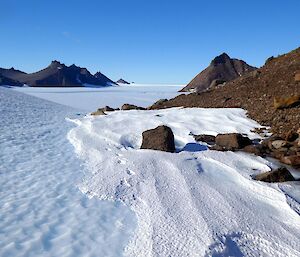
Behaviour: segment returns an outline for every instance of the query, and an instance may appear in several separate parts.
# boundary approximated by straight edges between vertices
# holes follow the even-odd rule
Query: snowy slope
[[[159,85],[137,84],[97,88],[34,88],[30,87],[14,88],[15,90],[38,97],[58,103],[70,106],[79,109],[90,111],[94,111],[98,108],[108,105],[114,108],[119,107],[125,103],[133,104],[145,107],[151,105],[156,101],[163,98],[170,98],[174,97],[178,94],[178,90],[182,88],[182,85]]]
[[[256,136],[249,130],[260,125],[246,117],[245,112],[239,109],[168,109],[155,111],[117,111],[106,116],[94,117],[88,116],[82,119],[71,120],[78,126],[69,132],[68,137],[79,157],[83,159],[89,172],[79,186],[81,191],[92,197],[122,201],[136,213],[138,226],[125,252],[128,256],[246,256],[300,256],[300,219],[297,210],[299,210],[299,192],[294,185],[300,182],[280,184],[268,184],[252,180],[250,176],[255,173],[269,171],[272,164],[262,158],[241,153],[205,151],[206,147],[195,143],[189,132],[214,134],[222,132],[239,132],[248,134],[252,138]],[[163,123],[171,127],[174,133],[178,153],[170,153],[148,150],[139,150],[142,131],[155,127]]]
[[[77,183],[81,181],[84,170],[65,136],[73,124],[65,121],[65,117],[74,117],[77,111],[70,108],[0,87],[0,185],[0,256],[44,256],[58,257],[69,256],[120,256],[131,235],[136,223],[134,214],[127,208],[120,204],[89,199],[78,190]]]

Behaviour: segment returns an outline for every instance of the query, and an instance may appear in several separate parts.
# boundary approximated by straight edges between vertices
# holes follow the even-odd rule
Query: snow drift
[[[258,182],[251,179],[252,174],[268,171],[272,164],[262,158],[242,153],[206,151],[206,146],[196,143],[190,133],[198,134],[205,133],[214,135],[218,133],[233,132],[246,133],[251,139],[257,136],[249,130],[260,125],[247,118],[244,111],[240,109],[178,109],[151,111],[120,111],[111,113],[107,116],[95,117],[88,116],[82,119],[71,120],[78,126],[69,132],[68,138],[75,148],[76,153],[83,159],[89,172],[80,186],[81,191],[92,197],[121,201],[131,208],[136,213],[138,226],[125,251],[127,256],[299,256],[300,219],[298,214],[299,202],[295,197],[288,194],[293,186],[292,182],[281,185]],[[148,150],[140,150],[143,131],[163,124],[169,126],[174,132],[177,153],[170,153]]]

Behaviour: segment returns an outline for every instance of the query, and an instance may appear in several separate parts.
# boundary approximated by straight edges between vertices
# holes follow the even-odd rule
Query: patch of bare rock
[[[273,171],[262,173],[255,176],[254,179],[257,180],[265,182],[273,183],[278,182],[294,181],[295,180],[294,178],[287,168],[283,167],[280,168]]]

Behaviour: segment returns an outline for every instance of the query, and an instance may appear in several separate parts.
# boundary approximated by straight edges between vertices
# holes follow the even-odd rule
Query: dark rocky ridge
[[[197,75],[188,85],[180,91],[184,92],[193,90],[197,92],[203,92],[210,88],[212,88],[218,85],[232,80],[240,76],[252,71],[256,69],[256,68],[249,65],[245,62],[241,60],[235,59],[230,58],[226,53],[223,53],[212,60],[212,61],[208,67]]]
[[[274,97],[288,97],[300,95],[300,83],[296,78],[300,71],[300,48],[290,52],[290,53],[279,56],[270,60],[261,68],[237,78],[231,82],[227,82],[225,86],[221,87],[217,87],[202,93],[193,93],[186,95],[180,95],[163,103],[150,106],[149,109],[157,109],[182,106],[187,107],[227,108],[238,107],[247,110],[249,116],[263,125],[271,126],[271,132],[283,136],[292,130],[298,130],[300,117],[300,106],[295,106],[292,108],[274,109]]]
[[[33,73],[29,74],[13,69],[0,69],[0,75],[4,76],[8,78],[26,85],[34,87],[80,87],[85,85],[83,84],[87,84],[99,86],[106,86],[110,84],[115,84],[114,82],[99,72],[94,75],[92,75],[86,68],[82,68],[75,65],[67,66],[57,61],[52,61],[50,65],[44,69],[40,71]]]
[[[130,83],[121,78],[122,79],[120,79],[115,83],[126,84],[130,84]]]
[[[19,86],[17,87],[23,86],[23,83],[20,83],[20,82],[6,77],[0,74],[0,86]]]

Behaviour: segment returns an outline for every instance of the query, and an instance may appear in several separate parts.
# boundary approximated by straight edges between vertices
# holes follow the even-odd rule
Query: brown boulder
[[[199,135],[193,135],[194,139],[197,141],[204,142],[211,145],[215,144],[215,141],[216,137],[212,135],[209,135],[201,134]]]
[[[170,152],[175,152],[175,148],[174,137],[172,130],[168,127],[163,125],[164,126],[159,126],[156,128],[145,131],[142,134],[143,138],[142,142],[141,149],[150,149],[163,151]]]
[[[130,104],[124,104],[123,106],[122,104],[121,110],[145,110],[145,108]]]
[[[295,180],[291,173],[284,167],[282,167],[278,169],[270,172],[266,172],[261,174],[256,175],[254,179],[257,180],[265,182],[270,182],[268,183],[274,182],[278,182],[293,181]]]
[[[262,145],[248,145],[246,146],[241,150],[245,152],[254,154],[260,156],[265,156],[266,152],[266,148]]]
[[[91,115],[96,116],[103,115],[107,115],[102,109],[98,109],[97,111],[91,113]]]
[[[242,135],[238,133],[229,133],[227,134],[218,134],[216,137],[216,145],[220,146],[224,148],[224,150],[235,150],[243,148],[248,145],[250,145],[252,144],[251,140],[247,137],[245,137]]]
[[[300,72],[296,74],[295,75],[295,80],[296,82],[300,82]]]

